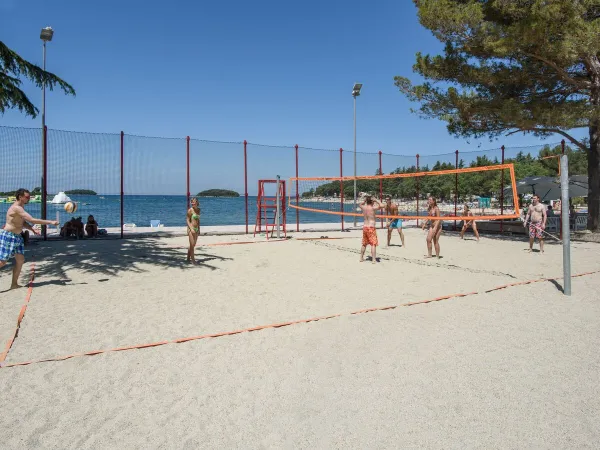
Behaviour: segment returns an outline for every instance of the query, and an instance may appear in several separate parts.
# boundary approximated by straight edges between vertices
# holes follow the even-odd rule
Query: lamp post
[[[357,173],[356,144],[356,99],[359,95],[362,87],[362,83],[355,83],[353,87],[352,95],[354,99],[354,212],[356,215],[357,207],[357,181],[356,179]],[[354,214],[354,227],[358,226],[357,225],[357,218]]]
[[[45,169],[46,165],[46,142],[45,105],[45,77],[42,87],[42,166],[41,191],[41,218],[46,221],[46,211],[47,213],[46,204],[47,200],[46,195],[46,173]],[[40,38],[43,42],[43,70],[46,71],[46,43],[52,40],[54,30],[50,27],[46,27],[41,30]],[[42,226],[42,233],[45,240],[46,238],[46,226]]]

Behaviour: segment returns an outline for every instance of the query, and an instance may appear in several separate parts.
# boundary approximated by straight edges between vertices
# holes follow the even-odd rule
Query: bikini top
[[[193,213],[191,217],[193,221],[194,220],[198,220],[200,218],[199,214]]]

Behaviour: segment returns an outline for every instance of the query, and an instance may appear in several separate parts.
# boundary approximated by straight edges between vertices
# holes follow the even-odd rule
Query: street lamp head
[[[52,40],[53,34],[54,32],[52,28],[50,27],[46,27],[41,30],[40,37],[43,41],[48,42]]]
[[[353,87],[352,96],[355,97],[359,96],[360,95],[360,91],[362,87],[362,84],[360,83],[355,83]]]

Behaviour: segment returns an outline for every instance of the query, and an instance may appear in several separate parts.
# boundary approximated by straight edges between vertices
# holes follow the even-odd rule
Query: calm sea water
[[[185,196],[160,196],[126,195],[124,199],[124,223],[134,223],[139,227],[150,226],[150,220],[159,220],[166,226],[185,226],[186,222],[185,215],[187,210]],[[201,226],[236,225],[245,225],[245,202],[243,197],[235,198],[200,198]],[[93,215],[101,227],[120,227],[120,197],[116,195],[91,196],[83,195],[69,195],[70,198],[78,203],[78,209],[74,216],[81,216],[85,223],[89,214]],[[340,221],[341,217],[304,211],[299,211],[300,223],[328,223]],[[60,223],[64,223],[73,216],[64,212],[64,205],[47,204],[47,216],[50,220],[55,219],[58,211]],[[248,220],[251,227],[255,222],[257,209],[256,202],[257,196],[248,196]],[[25,209],[33,216],[39,218],[41,214],[41,203],[29,203]],[[296,209],[287,209],[287,223],[296,223]],[[0,208],[1,220],[4,224],[4,217],[10,204],[1,203]]]

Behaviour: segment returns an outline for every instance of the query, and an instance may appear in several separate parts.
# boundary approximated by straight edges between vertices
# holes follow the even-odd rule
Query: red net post
[[[47,126],[44,126],[43,131],[43,144],[42,148],[43,156],[42,179],[41,194],[42,194],[41,205],[41,218],[46,221],[47,217],[47,141],[48,143],[47,135]],[[42,229],[43,239],[47,241],[47,226],[43,224]]]
[[[417,178],[416,181],[416,209],[417,217],[419,214],[419,178]],[[416,169],[418,173],[419,171],[419,163],[420,155],[416,153]],[[416,224],[418,228],[419,225],[419,220],[417,218]]]
[[[249,233],[248,229],[249,225],[248,210],[248,181],[247,158],[247,142],[245,139],[243,143],[244,147],[244,174],[245,196],[245,231],[247,235]]]
[[[295,157],[296,179],[296,204],[299,204],[299,192],[298,179],[297,179],[299,175],[298,154],[298,149],[299,147],[296,143],[295,148]],[[297,232],[299,232],[299,211],[300,210],[296,209],[296,224]]]
[[[504,168],[501,172],[501,180],[500,203],[500,215],[504,215],[504,187],[505,179]],[[503,144],[501,147],[501,164],[505,164],[505,147]],[[503,222],[501,219],[500,224],[500,232],[503,233]],[[516,199],[513,200],[517,201]]]
[[[340,180],[340,196],[341,210],[343,213],[344,209],[344,189],[343,182],[344,181]],[[340,178],[343,177],[343,150],[341,147],[339,151],[340,153]],[[344,217],[342,213],[341,218],[341,228],[343,232],[344,230]]]
[[[380,177],[379,184],[379,191],[380,203],[383,199],[383,181]],[[382,168],[382,151],[378,151],[379,159],[379,175],[383,175]],[[381,227],[383,230],[383,218],[381,218]]]
[[[188,135],[186,138],[186,195],[187,201],[186,203],[188,210],[190,206],[190,195],[191,197],[190,188],[190,138]]]
[[[121,240],[124,236],[124,176],[124,133],[125,132],[121,131],[120,138],[120,173],[121,171],[120,178],[120,230]]]
[[[455,218],[457,215],[458,191],[458,173],[456,173],[455,176],[455,183],[454,204],[455,202],[454,208],[454,212]],[[458,169],[459,163],[459,152],[457,149],[455,152],[456,157],[455,158],[455,168]],[[457,229],[457,222],[455,219],[454,224],[454,231],[458,230]]]

